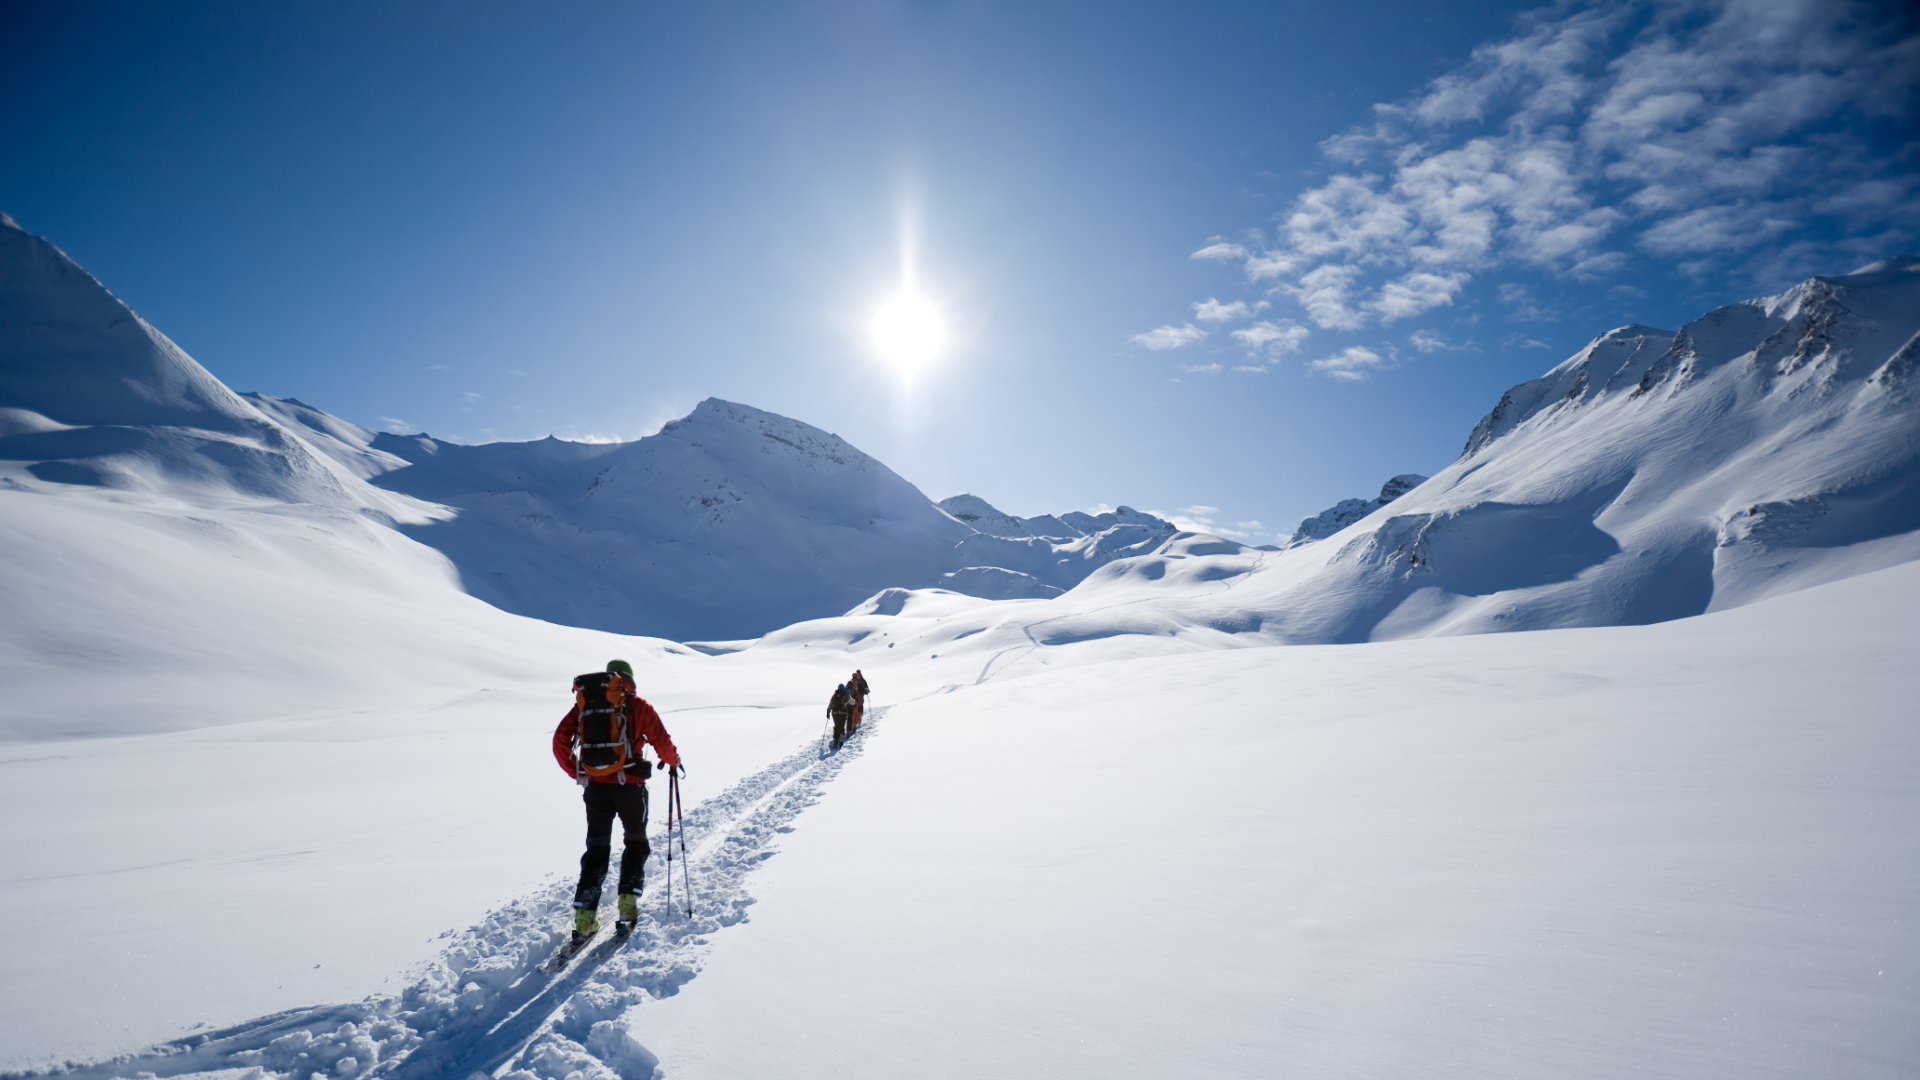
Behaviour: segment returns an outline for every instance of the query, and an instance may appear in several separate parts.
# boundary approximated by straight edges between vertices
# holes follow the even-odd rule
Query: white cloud
[[[1383,323],[1420,314],[1435,307],[1452,304],[1454,295],[1461,290],[1470,279],[1470,275],[1463,272],[1444,274],[1421,271],[1408,274],[1383,286],[1376,298],[1366,302],[1365,307],[1379,314]]]
[[[1195,311],[1195,318],[1202,322],[1211,323],[1219,323],[1247,318],[1269,306],[1265,300],[1250,305],[1245,301],[1237,300],[1230,303],[1223,303],[1212,297],[1205,301],[1195,302],[1191,305]]]
[[[1551,347],[1548,343],[1519,334],[1513,334],[1506,338],[1502,344],[1508,347],[1534,349],[1550,349]]]
[[[1192,364],[1182,365],[1181,369],[1190,374],[1218,374],[1224,367],[1218,363],[1209,364]]]
[[[1209,506],[1197,505],[1182,508],[1176,512],[1152,510],[1146,512],[1169,521],[1183,531],[1204,533],[1238,541],[1247,541],[1251,536],[1246,530],[1249,523],[1257,528],[1264,529],[1258,522],[1242,523],[1237,527],[1230,527],[1216,521],[1213,515],[1220,513],[1220,508]]]
[[[1593,7],[1551,6],[1521,17],[1511,35],[1478,47],[1470,60],[1399,103],[1376,105],[1370,123],[1321,144],[1337,172],[1294,197],[1271,236],[1251,232],[1241,244],[1217,239],[1194,257],[1240,262],[1250,283],[1277,282],[1267,295],[1289,295],[1320,328],[1345,331],[1406,318],[1452,303],[1475,277],[1506,266],[1589,281],[1621,273],[1636,255],[1668,261],[1693,274],[1736,269],[1771,287],[1805,267],[1850,265],[1853,253],[1907,249],[1920,241],[1920,201],[1912,156],[1890,151],[1875,124],[1908,122],[1915,105],[1920,39],[1870,0],[1620,0]],[[1756,259],[1749,253],[1763,245],[1783,253]]]
[[[1313,361],[1308,364],[1309,369],[1342,381],[1367,381],[1372,371],[1388,366],[1388,359],[1374,350],[1359,346],[1352,346],[1330,357]]]
[[[381,430],[397,434],[413,434],[419,431],[418,427],[402,419],[384,416],[380,416],[375,419]]]
[[[1162,351],[1180,348],[1204,340],[1209,333],[1188,323],[1178,327],[1167,325],[1133,336],[1130,341],[1156,351]]]
[[[1351,306],[1353,282],[1362,274],[1361,267],[1329,264],[1320,267],[1302,277],[1299,286],[1282,286],[1283,290],[1293,295],[1316,323],[1324,329],[1358,329],[1365,323],[1365,314]]]
[[[1497,291],[1499,300],[1511,309],[1511,318],[1523,321],[1551,321],[1557,318],[1556,313],[1540,305],[1537,300],[1532,286],[1512,282],[1500,284]]]
[[[1261,281],[1295,274],[1300,267],[1307,264],[1307,260],[1294,256],[1265,252],[1257,254],[1250,254],[1245,261],[1244,270],[1249,280],[1256,283]]]
[[[1767,202],[1699,207],[1658,222],[1646,231],[1641,240],[1642,246],[1657,254],[1680,255],[1742,251],[1764,242],[1773,240],[1799,223],[1781,207]]]
[[[461,395],[462,400],[469,404],[474,404],[482,399],[482,395],[476,392],[468,391]]]
[[[1224,241],[1216,238],[1206,246],[1190,255],[1190,259],[1231,262],[1246,259],[1249,255],[1248,249],[1242,245]]]
[[[1451,345],[1443,335],[1436,331],[1424,328],[1415,331],[1409,336],[1408,341],[1415,349],[1422,353],[1430,353],[1457,348]]]
[[[1245,348],[1254,351],[1265,350],[1269,356],[1274,358],[1299,351],[1301,344],[1312,332],[1289,319],[1276,320],[1263,320],[1243,329],[1232,331],[1230,336]]]

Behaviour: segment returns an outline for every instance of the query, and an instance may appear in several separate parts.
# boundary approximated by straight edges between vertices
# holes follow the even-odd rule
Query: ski
[[[598,930],[592,935],[581,935],[575,932],[555,953],[546,966],[548,973],[556,973],[594,941],[598,934]]]
[[[558,949],[544,967],[548,974],[557,973],[568,965],[572,960],[597,942],[601,935],[597,930],[594,935],[572,937]],[[616,922],[612,926],[612,935],[595,950],[595,956],[600,958],[609,955],[628,939],[637,923]]]

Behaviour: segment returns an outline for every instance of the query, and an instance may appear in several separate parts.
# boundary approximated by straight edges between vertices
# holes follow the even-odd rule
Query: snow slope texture
[[[1358,521],[1424,483],[1429,477],[1417,474],[1400,474],[1388,480],[1374,500],[1347,499],[1313,517],[1301,520],[1287,546],[1295,546],[1325,538]]]
[[[809,741],[712,797],[690,823],[694,918],[669,910],[662,882],[651,881],[641,933],[592,952],[561,977],[537,971],[565,926],[566,891],[559,881],[509,896],[398,987],[197,1032],[153,1049],[40,1070],[77,1080],[140,1075],[281,1078],[499,1076],[504,1080],[1160,1075],[1251,1076],[1618,1077],[1760,1080],[1829,1073],[1879,1080],[1908,1075],[1920,997],[1910,905],[1920,864],[1908,813],[1919,795],[1902,653],[1913,632],[1920,577],[1912,564],[1733,611],[1656,626],[1160,656],[951,686],[933,658],[897,663],[885,676],[898,702],[838,758]],[[82,937],[67,959],[82,972],[118,959]],[[744,675],[777,659],[747,651],[712,662]],[[981,746],[1020,748],[983,764]]]
[[[1423,484],[1323,540],[1258,560],[1222,561],[1216,581],[1177,591],[1160,582],[1172,565],[1159,556],[1107,566],[1059,602],[1086,612],[1134,602],[1150,606],[1170,622],[1258,642],[1346,642],[1560,627],[1651,623],[1702,613],[1920,558],[1920,391],[1914,371],[1920,352],[1920,260],[1902,257],[1838,277],[1816,277],[1781,294],[1719,308],[1670,336],[1638,326],[1610,332],[1538,380],[1516,387],[1477,425],[1461,458]]]
[[[95,509],[147,495],[180,506],[300,516],[323,507],[395,528],[440,552],[454,567],[459,588],[497,608],[553,623],[701,640],[750,637],[792,622],[843,611],[885,587],[941,585],[996,596],[1053,595],[1110,559],[1139,552],[1161,522],[1126,510],[1054,529],[1061,541],[1001,542],[945,514],[888,467],[824,430],[743,405],[711,399],[655,435],[629,444],[577,444],[557,440],[472,447],[368,431],[302,402],[231,391],[45,240],[29,236],[9,219],[0,225],[0,482],[12,491],[61,496],[93,491]]]

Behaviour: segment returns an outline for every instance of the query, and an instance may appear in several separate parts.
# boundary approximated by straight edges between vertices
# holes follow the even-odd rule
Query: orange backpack
[[[596,672],[578,676],[573,682],[578,710],[579,769],[584,777],[597,779],[618,776],[629,764],[631,733],[628,729],[628,688],[624,677],[606,672]]]

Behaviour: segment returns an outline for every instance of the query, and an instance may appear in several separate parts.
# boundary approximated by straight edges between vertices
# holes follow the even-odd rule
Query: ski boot
[[[599,927],[596,909],[580,907],[575,909],[574,926],[570,945],[576,948],[597,934]]]
[[[624,934],[631,931],[637,923],[638,913],[637,895],[632,893],[621,893],[618,898],[618,916],[615,926],[616,933]]]

